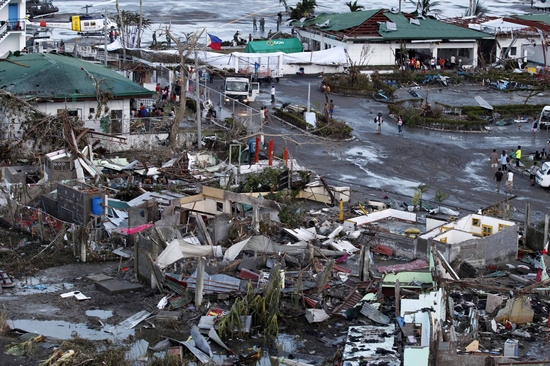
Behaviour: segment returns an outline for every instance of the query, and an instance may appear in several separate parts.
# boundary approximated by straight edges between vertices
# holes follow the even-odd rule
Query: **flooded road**
[[[276,0],[193,0],[184,2],[172,0],[165,1],[143,1],[143,15],[153,23],[151,29],[147,30],[143,38],[144,45],[150,43],[153,29],[165,29],[168,25],[177,33],[188,33],[204,28],[209,33],[216,35],[224,41],[229,41],[237,31],[241,32],[245,38],[250,32],[254,38],[266,37],[270,29],[276,31],[276,21],[277,13],[285,11],[283,3]],[[54,0],[54,4],[59,8],[61,14],[79,14],[84,13],[84,6],[98,4],[90,9],[90,13],[103,13],[106,8],[109,17],[113,17],[116,12],[115,4],[101,1],[73,0]],[[500,16],[536,11],[518,0],[486,0],[483,5],[489,9],[488,15]],[[452,1],[448,0],[441,0],[439,5],[434,7],[434,13],[442,17],[449,17],[462,16],[469,5],[469,0]],[[318,0],[315,14],[348,12],[344,0]],[[364,5],[367,10],[371,9],[397,7],[399,2],[389,3],[379,0],[374,0],[365,3],[357,2]],[[139,12],[139,2],[134,0],[119,0],[121,10],[133,12]],[[265,17],[265,32],[253,31],[252,20],[254,16],[258,18]],[[402,1],[401,5],[403,12],[411,12],[416,9],[415,5],[407,1]],[[65,37],[74,37],[74,33],[69,31],[55,32]],[[288,0],[287,4],[293,8],[297,0]],[[283,26],[282,30],[289,33],[291,28]]]

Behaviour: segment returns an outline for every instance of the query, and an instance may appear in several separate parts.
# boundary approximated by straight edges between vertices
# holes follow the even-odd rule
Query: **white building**
[[[450,60],[454,55],[457,65],[460,59],[463,66],[477,66],[478,40],[486,38],[493,38],[492,36],[475,30],[449,24],[430,17],[425,17],[383,9],[370,10],[339,14],[322,14],[315,18],[301,23],[294,23],[297,34],[302,42],[304,49],[312,51],[328,49],[342,45],[346,50],[351,61],[357,65],[394,65],[405,60],[410,57],[420,58],[424,62],[432,58]]]
[[[25,46],[25,29],[26,7],[26,0],[0,0],[0,57],[5,57],[10,52],[21,51]]]

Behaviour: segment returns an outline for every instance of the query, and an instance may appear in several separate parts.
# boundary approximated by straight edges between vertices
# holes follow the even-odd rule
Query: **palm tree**
[[[291,12],[290,17],[293,19],[300,19],[304,17],[309,18],[313,16],[315,7],[317,6],[316,1],[317,0],[303,0],[297,3],[295,8],[291,7],[290,8]]]
[[[350,1],[345,4],[349,9],[352,12],[356,12],[360,10],[364,10],[364,6],[360,5],[357,4],[357,0],[356,0],[353,2]]]
[[[410,0],[411,3],[416,4],[416,10],[419,15],[426,16],[432,11],[435,7],[440,5],[440,1],[426,0]]]
[[[141,17],[140,13],[135,13],[122,10],[116,20],[116,21],[119,28],[123,37],[124,43],[130,45],[130,47],[139,47],[138,43],[141,39],[141,37],[145,29],[150,28],[151,24],[151,20]]]
[[[470,4],[469,8],[465,14],[465,16],[470,16],[481,17],[485,16],[488,12],[488,8],[487,8],[482,0],[470,0]]]

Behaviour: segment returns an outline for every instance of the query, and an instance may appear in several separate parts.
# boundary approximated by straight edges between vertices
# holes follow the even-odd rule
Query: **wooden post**
[[[528,229],[530,222],[530,202],[526,202],[525,218],[524,225],[524,232],[523,236],[524,240],[524,245],[527,246]]]
[[[203,298],[204,280],[204,268],[205,266],[204,259],[201,257],[198,259],[196,273],[197,271],[197,276],[195,280],[195,306],[197,309],[201,306]]]
[[[370,244],[367,243],[367,244],[363,246],[363,251],[361,259],[362,261],[362,265],[361,280],[363,281],[367,281],[370,277]]]
[[[259,162],[260,143],[260,137],[256,137],[255,144],[255,153],[254,162],[257,163]]]
[[[81,262],[85,263],[87,260],[87,253],[88,237],[86,227],[81,227],[81,230],[79,230],[80,248],[80,252]]]
[[[400,284],[398,279],[396,279],[395,286],[395,303],[396,313],[396,317],[399,317],[400,315]]]
[[[43,220],[43,215],[41,210],[38,210],[38,217],[40,229],[39,228],[39,233],[41,241],[45,241],[44,225]]]
[[[332,269],[334,264],[334,259],[329,259],[326,264],[321,273],[318,274],[317,277],[315,288],[315,292],[318,294],[322,292],[332,273]]]
[[[271,140],[269,141],[269,145],[268,156],[269,166],[272,166],[273,160],[273,140]]]
[[[259,206],[258,204],[254,204],[253,207],[253,221],[254,229],[259,232],[260,228]]]
[[[546,246],[548,242],[548,236],[550,220],[550,215],[546,213],[545,218],[544,232],[543,247],[543,254],[548,254],[547,251]]]

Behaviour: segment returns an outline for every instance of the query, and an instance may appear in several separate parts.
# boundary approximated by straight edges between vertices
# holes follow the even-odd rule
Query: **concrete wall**
[[[515,225],[506,229],[489,236],[476,238],[457,244],[444,244],[446,250],[442,252],[447,261],[450,263],[458,259],[466,261],[475,267],[481,267],[490,264],[494,264],[514,260],[517,255],[518,246],[516,233],[517,228]]]
[[[434,240],[445,242],[449,244],[455,244],[463,242],[474,238],[473,234],[464,231],[456,230],[452,230],[446,231],[441,234],[434,237]]]
[[[493,227],[493,234],[500,230],[504,230],[506,228],[503,226],[510,226],[515,225],[513,222],[492,217],[475,214],[471,214],[464,217],[457,221],[454,225],[456,229],[469,232],[474,233],[478,235],[482,235],[483,225],[487,225]],[[474,219],[479,220],[480,224],[479,226],[472,225]]]
[[[142,235],[138,235],[136,242],[134,245],[134,259],[135,257],[134,269],[138,279],[146,283],[151,284],[151,278],[152,272],[148,257],[146,256],[150,255],[155,261],[156,257],[156,253],[158,253],[158,249],[156,244],[154,244],[152,240]]]
[[[397,234],[381,232],[376,234],[376,243],[392,248],[395,256],[403,257],[408,259],[419,258],[426,259],[425,256],[416,257],[416,249],[415,240],[409,237]]]

